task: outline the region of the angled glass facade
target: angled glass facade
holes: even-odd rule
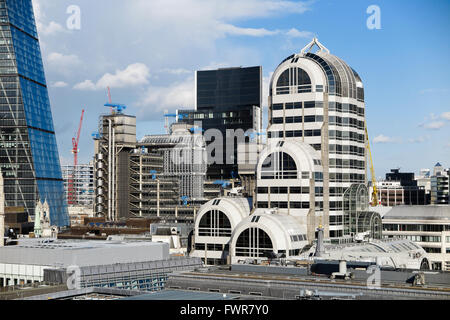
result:
[[[63,226],[69,225],[69,221],[66,201],[64,195],[64,188],[51,111],[39,43],[31,0],[0,0],[0,164],[5,180],[5,196],[6,206],[24,206],[29,214],[33,217],[35,204],[39,200],[43,201],[47,200],[50,206],[50,217],[52,225]]]

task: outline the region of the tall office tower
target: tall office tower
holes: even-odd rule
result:
[[[79,164],[75,167],[72,165],[62,165],[62,173],[64,182],[65,192],[66,199],[68,199],[69,193],[69,181],[73,180],[74,191],[76,195],[76,200],[72,203],[68,200],[69,206],[93,206],[95,196],[94,181],[94,166],[92,161],[88,164]]]
[[[276,140],[292,140],[306,142],[315,148],[321,155],[321,161],[323,165],[323,221],[326,235],[333,238],[344,236],[343,193],[353,184],[366,183],[365,113],[364,92],[363,84],[357,73],[342,60],[329,52],[315,37],[299,54],[294,54],[285,59],[275,71],[272,77],[269,89],[269,117],[268,138]],[[316,45],[319,50],[315,53],[310,52]]]
[[[120,110],[109,115],[104,115],[100,117],[99,126],[99,134],[94,139],[95,158],[94,162],[95,180],[95,195],[94,214],[98,216],[103,216],[109,221],[117,221],[123,218],[129,218],[130,208],[129,209],[130,186],[130,152],[136,148],[136,117],[123,114]]]
[[[4,177],[6,206],[15,207],[24,207],[30,216],[34,216],[34,210],[37,200],[47,201],[50,207],[50,221],[52,225],[61,226],[69,225],[67,206],[64,194],[64,188],[52,117],[42,60],[31,0],[0,0],[0,158],[0,164]]]
[[[222,134],[222,142],[218,143],[215,139],[209,139],[207,133],[207,150],[214,143],[217,148],[215,152],[208,151],[208,160],[207,179],[211,180],[220,179],[229,179],[237,177],[238,171],[237,146],[239,142],[249,142],[249,135],[240,141],[234,134],[241,130],[241,134],[250,131],[260,133],[262,129],[262,115],[261,111],[262,101],[262,66],[242,68],[230,68],[196,72],[196,110],[178,110],[179,121],[193,125],[200,124],[205,132],[211,129],[217,129]],[[216,158],[217,162],[213,163]]]

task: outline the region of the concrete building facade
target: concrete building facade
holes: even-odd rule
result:
[[[450,206],[446,205],[433,205],[429,206],[400,206],[394,207],[383,216],[383,237],[388,238],[398,237],[405,238],[414,242],[424,248],[430,261],[432,269],[439,270],[450,271]]]
[[[269,87],[269,116],[268,139],[278,141],[298,141],[310,144],[315,149],[319,152],[323,168],[323,222],[326,237],[344,237],[343,208],[343,202],[342,197],[346,189],[353,184],[366,184],[366,151],[364,87],[361,79],[357,73],[343,61],[329,52],[315,37],[300,53],[291,55],[283,61],[274,72]],[[310,52],[315,45],[320,49],[315,53]]]

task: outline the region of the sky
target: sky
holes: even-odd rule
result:
[[[71,164],[72,137],[76,135],[82,108],[85,112],[79,147],[79,162],[86,163],[92,159],[94,150],[92,134],[98,130],[99,115],[109,112],[104,105],[108,100],[106,87],[110,87],[113,102],[127,105],[126,113],[137,116],[137,138],[150,134],[165,133],[163,111],[194,107],[194,71],[224,67],[263,66],[263,87],[264,115],[267,120],[268,85],[272,73],[284,58],[301,50],[315,36],[335,55],[341,58],[360,74],[365,86],[366,113],[376,177],[382,177],[393,168],[418,173],[421,168],[431,168],[438,162],[450,168],[450,41],[448,35],[450,28],[450,0],[317,0],[305,1],[283,0],[75,0],[33,0],[40,42],[60,156],[62,164]],[[373,23],[373,11],[367,9],[373,4],[379,8],[379,28],[368,28],[368,21]]]

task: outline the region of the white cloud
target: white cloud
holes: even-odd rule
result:
[[[293,38],[311,38],[314,36],[313,33],[312,33],[308,31],[300,31],[294,27],[287,32],[286,33],[287,36]]]
[[[218,31],[223,32],[224,35],[245,36],[259,37],[270,36],[275,35],[280,33],[280,31],[278,30],[271,31],[264,28],[243,28],[239,27],[229,24],[219,24],[217,28]]]
[[[407,141],[410,143],[422,143],[427,141],[431,138],[428,134],[427,136],[421,136],[417,138],[412,138]]]
[[[96,90],[96,85],[90,80],[86,80],[82,82],[75,85],[74,88],[74,89],[79,90],[84,90],[84,91],[88,90],[92,90],[92,91]]]
[[[91,80],[86,80],[82,82],[75,85],[73,89],[82,90],[99,90],[107,88],[108,86],[112,88],[122,88],[136,86],[140,85],[147,84],[150,73],[149,68],[144,64],[140,63],[136,63],[128,66],[123,70],[116,70],[115,74],[106,73],[95,83]]]
[[[57,52],[54,52],[49,54],[47,58],[47,62],[49,63],[49,66],[56,68],[69,68],[81,64],[81,61],[78,56],[73,54],[69,55],[65,55]]]
[[[183,81],[175,83],[167,87],[150,86],[144,95],[137,104],[140,109],[140,116],[151,116],[155,111],[159,111],[180,109],[193,108],[195,101],[195,81],[193,77],[189,77]]]
[[[33,6],[36,23],[37,28],[39,35],[42,35],[47,36],[52,35],[63,32],[67,32],[67,30],[60,24],[54,21],[50,21],[48,24],[44,22],[45,18],[45,14],[43,9],[42,11],[42,5],[41,0],[33,0]]]
[[[136,27],[145,28],[148,32],[164,30],[170,30],[172,46],[188,45],[193,46],[208,47],[214,40],[228,36],[240,36],[259,37],[279,35],[306,36],[299,31],[292,29],[287,31],[250,27],[252,26],[241,27],[237,25],[238,21],[247,21],[251,19],[270,17],[287,14],[300,14],[310,9],[308,3],[299,1],[273,0],[229,0],[225,1],[217,0],[200,1],[196,0],[137,0],[130,3],[127,8],[125,13],[128,17],[133,17],[132,22]],[[186,38],[186,34],[191,35]]]
[[[168,73],[173,75],[177,75],[190,74],[194,72],[192,70],[188,70],[183,68],[177,68],[173,69],[169,68],[166,68],[160,71],[160,72],[164,73]]]
[[[425,123],[421,124],[420,126],[424,127],[425,129],[434,130],[438,130],[445,126],[446,125],[445,122],[441,121],[431,121],[433,122]]]
[[[382,143],[393,143],[397,141],[397,140],[391,137],[386,136],[382,134],[377,136],[373,139],[373,143],[375,144]]]
[[[442,119],[449,120],[450,122],[450,112],[444,112],[441,116]]]
[[[50,86],[56,88],[61,88],[66,87],[69,85],[66,82],[62,81],[59,81],[55,82]]]

